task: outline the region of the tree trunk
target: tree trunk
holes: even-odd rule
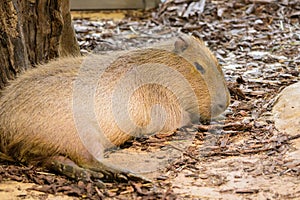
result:
[[[69,0],[2,0],[0,3],[0,85],[1,90],[9,80],[14,78],[19,73],[36,64],[46,62],[50,59],[62,56],[72,55],[73,56],[79,55],[79,49],[71,21],[71,17],[69,9]]]

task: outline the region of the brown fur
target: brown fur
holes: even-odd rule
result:
[[[112,55],[94,55],[90,57],[63,58],[38,67],[25,73],[15,80],[2,92],[0,100],[0,152],[22,162],[31,162],[37,160],[43,160],[52,156],[61,155],[66,156],[79,165],[93,169],[102,165],[93,158],[101,159],[103,150],[114,145],[120,145],[134,135],[171,131],[181,126],[197,122],[201,118],[208,119],[218,115],[225,110],[229,103],[229,95],[221,69],[216,59],[202,41],[190,36],[183,35],[181,38],[148,48],[126,52],[119,52]],[[203,74],[196,69],[195,62],[204,69]],[[105,135],[97,135],[100,131]],[[128,113],[123,114],[124,108]],[[91,98],[86,97],[92,94]]]

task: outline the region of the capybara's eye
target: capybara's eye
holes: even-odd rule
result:
[[[205,70],[202,66],[202,64],[201,66],[198,62],[194,62],[194,64],[199,71],[203,74],[205,74],[206,71]]]

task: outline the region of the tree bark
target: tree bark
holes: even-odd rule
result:
[[[75,56],[80,54],[74,30],[72,26],[69,8],[69,0],[2,0],[0,3],[0,64],[0,90],[7,84],[9,80],[14,78],[21,72],[37,64],[46,62],[51,59],[61,56],[65,56],[70,55]]]

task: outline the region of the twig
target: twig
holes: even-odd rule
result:
[[[192,155],[185,152],[185,150],[175,146],[173,144],[169,144],[170,146],[177,150],[182,152],[183,154],[184,155],[185,155],[197,161],[200,161],[200,159]]]

